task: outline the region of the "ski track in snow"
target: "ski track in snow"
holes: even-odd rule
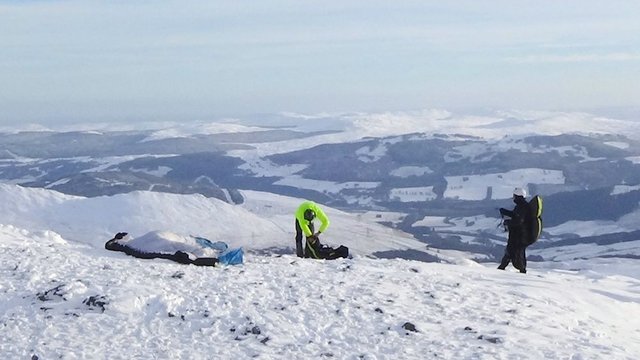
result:
[[[433,358],[458,359],[635,359],[640,352],[640,324],[631,320],[640,310],[640,279],[534,268],[527,275],[485,267],[421,263],[407,260],[376,260],[359,257],[333,261],[317,261],[289,256],[259,256],[248,254],[243,266],[211,268],[182,265],[162,260],[143,260],[67,241],[51,231],[34,233],[4,224],[0,228],[0,354],[7,359],[28,358],[34,354],[41,359],[122,359],[145,358],[234,359],[238,358],[289,359],[329,358],[346,359],[416,359]],[[414,324],[418,332],[403,329],[405,322]]]

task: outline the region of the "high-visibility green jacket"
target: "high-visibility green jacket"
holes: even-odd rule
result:
[[[315,202],[311,201],[304,201],[298,208],[295,214],[295,216],[305,236],[309,236],[313,235],[308,225],[308,221],[304,218],[304,214],[306,210],[310,209],[314,211],[318,220],[322,223],[318,231],[323,232],[328,228],[329,224],[329,220],[326,215],[322,210]]]

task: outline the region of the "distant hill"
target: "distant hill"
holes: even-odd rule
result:
[[[505,236],[499,229],[496,208],[513,206],[510,200],[512,188],[522,186],[545,199],[544,230],[539,246],[534,244],[531,250],[567,245],[576,237],[607,238],[619,233],[635,234],[640,226],[632,221],[640,210],[640,122],[609,119],[582,113],[498,112],[492,116],[463,116],[441,111],[427,111],[414,113],[346,114],[307,117],[297,114],[282,115],[279,119],[265,118],[263,125],[202,123],[136,131],[31,131],[0,134],[0,180],[6,183],[53,190],[84,197],[124,194],[134,191],[148,191],[179,194],[199,194],[233,204],[244,204],[247,190],[308,199],[352,213],[402,213],[389,222],[375,217],[370,219],[411,234],[418,240],[433,247],[469,252],[478,260],[495,260],[502,252]],[[566,230],[571,222],[606,223],[606,231],[602,233],[589,224],[584,234]],[[614,238],[624,242],[636,240],[633,235]],[[433,218],[442,218],[441,224],[427,225]],[[540,251],[537,256],[548,257],[548,251]]]

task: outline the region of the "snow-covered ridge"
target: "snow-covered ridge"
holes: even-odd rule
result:
[[[581,112],[565,112],[502,110],[484,116],[460,114],[438,109],[426,109],[418,111],[404,111],[373,113],[300,114],[283,112],[275,116],[258,117],[250,119],[223,119],[182,123],[169,122],[121,123],[90,123],[67,125],[57,127],[30,124],[23,127],[1,128],[0,132],[13,133],[21,131],[93,131],[97,132],[143,130],[155,130],[146,140],[153,140],[238,132],[264,131],[275,126],[304,132],[317,131],[336,131],[336,134],[321,137],[326,141],[331,139],[341,142],[369,137],[383,137],[416,133],[460,135],[461,134],[489,139],[498,139],[507,135],[511,136],[536,134],[540,135],[581,134],[622,134],[636,139],[640,138],[640,122],[614,119]],[[625,143],[609,142],[612,147],[624,147]]]
[[[181,124],[157,130],[141,141],[143,142],[174,138],[187,138],[194,135],[202,135],[221,134],[245,132],[263,131],[270,130],[262,127],[252,126],[247,126],[240,124],[226,122],[201,122]]]
[[[294,213],[301,200],[272,194],[244,190],[245,202],[241,205],[233,205],[214,198],[207,198],[201,195],[182,195],[142,191],[119,195],[90,198],[65,195],[52,190],[25,188],[15,185],[0,184],[0,215],[1,223],[35,231],[54,231],[69,240],[99,248],[117,232],[128,232],[133,238],[155,230],[205,237],[213,241],[223,241],[232,246],[259,251],[272,248],[294,248]],[[363,219],[358,215],[350,214],[331,208],[324,208],[332,223],[323,237],[323,241],[331,245],[346,244],[355,254],[370,255],[379,251],[413,249],[427,252],[425,245],[406,234]],[[444,261],[459,262],[465,260],[443,252],[440,256]]]
[[[534,265],[527,275],[470,264],[466,266],[422,263],[413,261],[357,258],[326,261],[299,259],[289,255],[279,257],[248,255],[243,266],[208,268],[184,265],[162,260],[143,260],[74,243],[50,232],[35,232],[0,224],[0,354],[7,359],[36,358],[101,358],[120,359],[145,358],[234,359],[254,358],[273,359],[333,358],[342,359],[415,359],[432,358],[455,359],[634,359],[640,351],[640,326],[628,316],[640,312],[639,278],[610,274],[611,269],[630,268],[629,262],[599,260],[581,264],[582,270],[569,263],[566,269],[547,269]]]

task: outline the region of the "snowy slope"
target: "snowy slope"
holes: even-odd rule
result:
[[[408,249],[415,249],[436,255],[444,261],[454,263],[466,263],[464,259],[452,251],[443,250],[436,254],[433,250],[426,249],[425,244],[418,242],[410,235],[376,223],[361,214],[351,214],[332,208],[325,208],[326,213],[330,220],[330,227],[321,238],[327,243],[335,246],[343,244],[349,247],[356,254],[365,255],[380,251]],[[296,209],[300,202],[300,199],[253,191],[243,191],[242,193],[245,198],[245,202],[242,206],[253,213],[270,220],[281,228],[286,241],[290,241],[294,230],[294,220],[291,215],[292,209]]]
[[[0,356],[5,359],[52,358],[89,359],[250,359],[300,359],[323,358],[350,359],[637,359],[640,352],[640,324],[633,315],[640,312],[640,282],[638,268],[633,276],[609,275],[614,264],[631,270],[630,264],[587,263],[584,270],[558,270],[539,268],[534,263],[528,275],[476,265],[431,264],[404,260],[369,259],[358,256],[351,260],[317,261],[285,255],[280,257],[248,255],[243,266],[205,268],[178,264],[163,260],[142,260],[69,241],[50,231],[28,231],[11,225],[0,225]]]
[[[95,248],[102,248],[105,242],[119,231],[129,232],[132,237],[140,236],[150,231],[159,230],[170,231],[178,234],[202,236],[214,241],[225,241],[232,247],[243,247],[247,250],[256,250],[295,248],[294,235],[295,231],[293,214],[302,200],[252,191],[242,192],[246,199],[243,205],[232,205],[214,198],[207,198],[201,195],[184,195],[150,192],[134,192],[127,194],[89,198],[66,195],[52,190],[25,188],[15,185],[0,184],[0,223],[9,224],[34,231],[53,231],[70,241],[88,244]],[[370,255],[377,251],[415,249],[429,253],[424,244],[417,241],[409,235],[331,208],[324,208],[332,224],[322,237],[323,242],[336,246],[342,244],[350,248],[353,254]],[[465,261],[444,251],[437,255],[444,261],[456,262]]]

